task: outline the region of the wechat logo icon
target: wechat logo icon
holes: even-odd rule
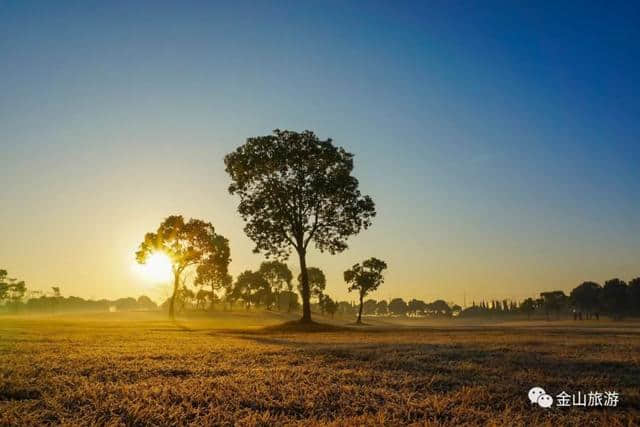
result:
[[[530,399],[531,404],[537,404],[543,408],[550,408],[553,404],[553,399],[550,395],[546,394],[545,390],[540,387],[534,387],[529,390],[528,395],[529,401]]]

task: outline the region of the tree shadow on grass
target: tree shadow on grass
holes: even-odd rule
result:
[[[587,357],[577,360],[575,356],[563,357],[550,349],[542,349],[534,351],[518,349],[514,346],[486,347],[473,343],[432,344],[428,343],[329,343],[316,340],[312,342],[296,340],[292,338],[241,334],[235,337],[261,344],[283,346],[303,356],[309,357],[318,363],[342,372],[352,372],[364,369],[379,375],[398,373],[416,384],[428,384],[429,390],[448,393],[458,391],[465,387],[484,387],[510,395],[515,399],[531,387],[538,386],[549,389],[554,395],[562,391],[586,393],[593,390],[605,391],[614,390],[622,393],[619,408],[640,409],[640,365],[631,360],[627,361],[597,360]],[[529,384],[536,380],[541,384]]]

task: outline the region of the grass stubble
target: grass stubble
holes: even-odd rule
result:
[[[640,424],[640,329],[632,327],[605,332],[571,328],[527,328],[492,326],[477,328],[320,328],[310,333],[291,327],[241,328],[224,324],[209,325],[205,321],[173,323],[157,318],[53,316],[48,318],[0,318],[0,425],[37,425],[56,424],[79,425],[372,425],[582,425],[623,426]],[[612,390],[619,392],[622,399],[616,408],[541,408],[530,404],[525,394],[532,386],[542,386],[549,394]]]

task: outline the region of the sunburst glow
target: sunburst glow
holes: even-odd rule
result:
[[[155,252],[148,257],[145,264],[138,264],[135,269],[144,277],[150,281],[155,282],[164,282],[170,280],[172,275],[172,265],[171,261],[167,255],[161,252]]]

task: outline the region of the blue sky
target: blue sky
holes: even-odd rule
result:
[[[328,271],[330,294],[349,299],[340,272],[369,255],[386,259],[390,266],[387,282],[374,297],[401,296],[455,300],[500,297],[519,298],[552,289],[568,290],[582,281],[640,276],[640,168],[640,84],[640,6],[631,2],[520,2],[198,2],[52,2],[0,1],[0,142],[2,149],[0,251],[3,267],[39,289],[59,283],[67,293],[83,296],[120,296],[157,291],[131,273],[131,251],[165,216],[176,213],[208,219],[232,241],[233,273],[258,265],[235,211],[237,201],[227,193],[222,157],[250,136],[267,134],[274,128],[311,129],[354,152],[362,190],[375,198],[379,214],[373,227],[352,240],[349,251],[334,257],[314,253],[309,262]]]

